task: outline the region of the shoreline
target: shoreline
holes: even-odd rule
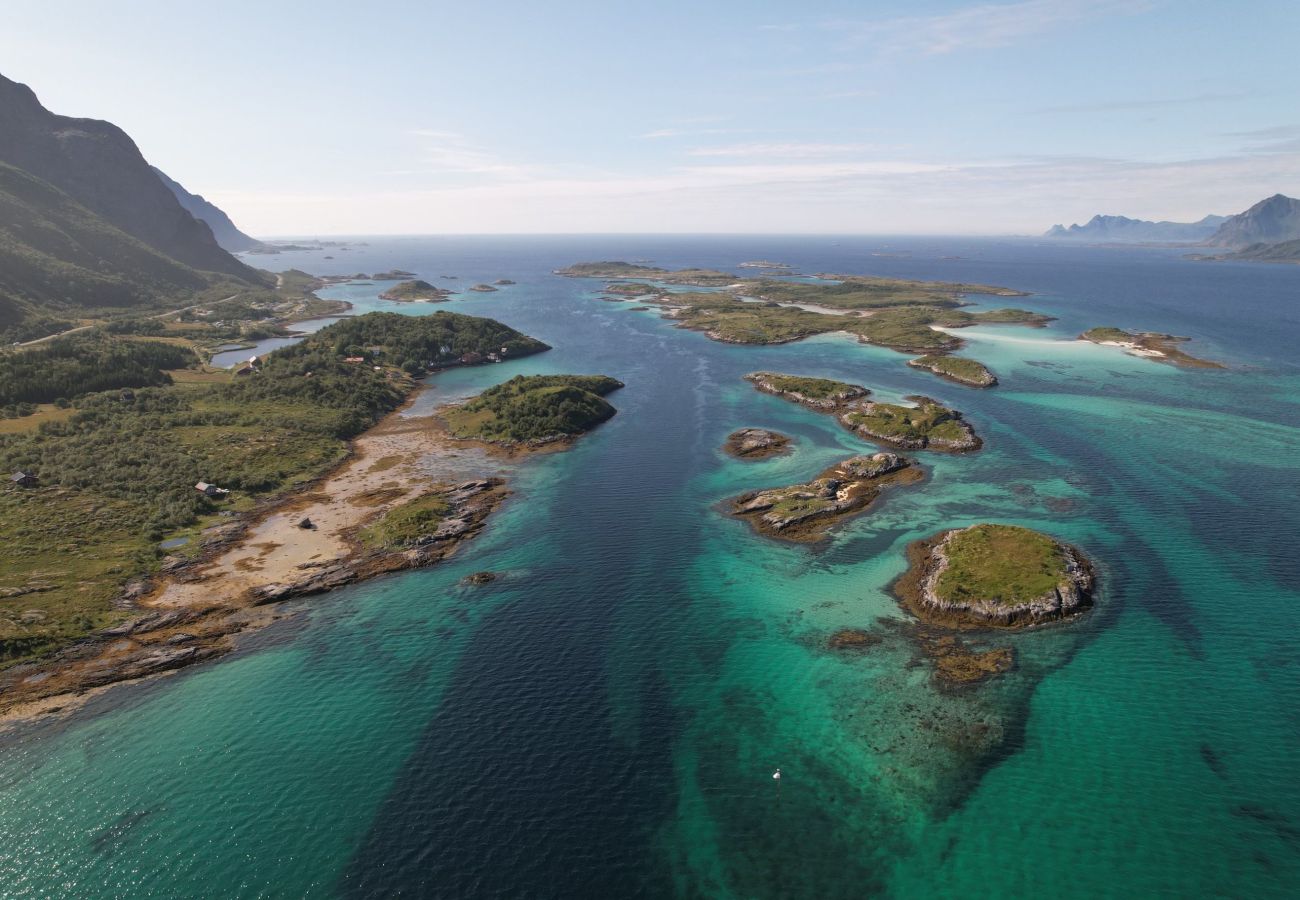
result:
[[[234,520],[205,530],[202,554],[191,561],[177,560],[153,578],[131,583],[118,602],[137,615],[47,656],[0,671],[0,731],[72,711],[116,685],[149,679],[222,656],[235,649],[235,637],[264,627],[286,616],[279,602],[322,593],[398,571],[431,566],[453,555],[462,544],[476,535],[510,493],[494,455],[449,437],[434,416],[409,417],[404,414],[427,386],[421,386],[403,405],[352,441],[345,458],[322,475]],[[400,549],[372,549],[360,542],[359,531],[400,505],[437,493],[452,507],[446,528],[428,542]],[[314,527],[299,527],[308,518]]]

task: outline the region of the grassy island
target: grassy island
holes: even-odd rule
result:
[[[537,446],[565,440],[581,434],[612,417],[617,411],[603,397],[624,384],[606,376],[553,375],[519,376],[485,391],[477,397],[463,404],[446,408],[441,413],[452,435],[461,439],[477,440],[510,446],[525,444]]]
[[[860,435],[873,440],[908,449],[926,449],[950,452],[960,452],[978,449],[982,444],[969,424],[964,421],[960,413],[923,396],[913,396],[906,398],[917,405],[911,407],[894,404],[866,401],[853,405],[839,416],[841,424]]]
[[[909,361],[908,366],[927,370],[949,380],[975,387],[990,387],[997,384],[997,379],[989,369],[981,363],[973,359],[944,355],[928,355]]]
[[[1094,579],[1091,564],[1075,549],[1043,534],[1018,526],[983,524],[946,532],[916,544],[908,551],[914,565],[895,587],[901,599],[923,622],[952,627],[975,627],[982,626],[1021,627],[1075,616],[1089,606]]]
[[[424,280],[410,280],[404,281],[381,293],[380,299],[402,302],[437,302],[447,300],[453,292],[435,286]]]
[[[832,526],[845,519],[863,513],[885,486],[918,482],[924,475],[910,461],[891,452],[852,457],[828,469],[811,482],[747,493],[731,502],[731,514],[748,520],[758,532],[770,537],[799,542],[817,541],[825,537]]]
[[[1194,357],[1184,352],[1178,345],[1188,342],[1190,338],[1152,332],[1131,333],[1115,327],[1096,327],[1081,334],[1079,339],[1099,344],[1123,347],[1128,352],[1158,361],[1189,368],[1200,368],[1223,369],[1223,364]]]
[[[168,553],[180,558],[199,553],[207,539],[203,529],[231,522],[219,513],[252,512],[260,502],[311,482],[348,456],[349,442],[408,399],[427,368],[502,352],[520,356],[548,349],[546,345],[491,319],[439,312],[424,318],[382,312],[342,319],[292,345],[265,356],[243,374],[203,367],[192,347],[179,338],[147,340],[104,332],[69,338],[76,353],[69,357],[61,342],[0,355],[10,376],[2,384],[40,402],[53,390],[61,404],[30,427],[0,434],[0,472],[31,472],[33,484],[0,492],[0,598],[10,598],[0,613],[0,666],[57,648],[125,616],[115,605],[125,584],[160,571]],[[106,368],[98,372],[76,363],[82,349]],[[210,496],[195,488],[202,481],[230,493]],[[37,377],[32,362],[58,374],[47,382]],[[175,549],[159,548],[171,540],[181,541]]]
[[[759,390],[789,400],[819,411],[835,411],[851,401],[868,396],[870,392],[864,387],[830,379],[790,375],[767,372],[755,372],[744,377]]]

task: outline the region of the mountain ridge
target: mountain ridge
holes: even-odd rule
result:
[[[182,206],[195,218],[208,225],[217,243],[229,253],[236,253],[262,247],[264,244],[241,231],[224,211],[203,196],[191,192],[156,166],[150,166]]]
[[[208,225],[191,215],[147,163],[134,141],[118,126],[102,120],[62,116],[45,109],[31,88],[0,75],[0,160],[45,181],[115,227],[189,267],[256,281],[256,273],[221,248]]]

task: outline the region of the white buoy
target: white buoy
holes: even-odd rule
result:
[[[781,779],[781,770],[778,768],[773,774],[772,778],[778,781]]]

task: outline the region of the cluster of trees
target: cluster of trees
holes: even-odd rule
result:
[[[91,392],[169,384],[171,380],[164,370],[184,368],[197,363],[196,355],[186,347],[161,342],[116,340],[99,333],[63,338],[25,351],[0,355],[0,406],[69,400]]]
[[[508,356],[518,357],[549,349],[548,345],[491,319],[440,311],[429,316],[415,317],[392,313],[373,313],[336,322],[295,346],[278,351],[288,356],[317,352],[327,346],[336,356],[359,356],[372,359],[371,347],[381,347],[383,362],[399,366],[412,375],[424,372],[430,364],[445,364],[471,352],[485,354],[506,349]]]
[[[624,385],[608,376],[519,376],[487,390],[473,400],[449,412],[447,418],[454,432],[463,437],[476,437],[489,440],[528,441],[559,435],[580,434],[614,415],[616,411],[602,396]]]

